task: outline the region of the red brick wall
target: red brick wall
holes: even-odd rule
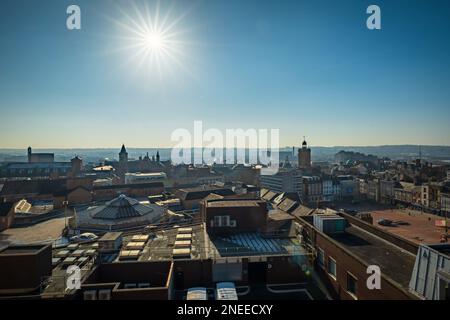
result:
[[[353,300],[352,295],[347,292],[347,272],[351,273],[357,280],[357,298],[361,300],[370,299],[393,299],[398,300],[409,299],[413,298],[403,290],[382,276],[381,279],[381,290],[371,290],[367,288],[366,281],[369,275],[366,272],[368,265],[358,259],[345,251],[326,237],[317,232],[315,234],[315,247],[324,250],[325,254],[325,264],[323,269],[319,266],[316,268],[323,277],[334,290],[341,299],[346,300]],[[329,275],[327,270],[330,255],[336,262],[336,267],[337,275],[336,279]]]

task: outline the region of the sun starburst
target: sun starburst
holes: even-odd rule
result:
[[[125,9],[121,7],[117,7],[120,13],[120,17],[112,20],[118,27],[121,43],[118,50],[127,52],[127,58],[125,65],[132,62],[141,70],[149,71],[151,75],[157,73],[160,78],[167,74],[172,73],[174,68],[187,69],[183,62],[186,55],[186,49],[189,43],[181,37],[186,35],[186,30],[181,27],[180,23],[188,13],[188,10],[177,16],[173,14],[174,2],[169,8],[165,14],[161,14],[161,10],[160,1],[156,1],[152,9],[147,1],[139,7],[134,0],[131,4],[131,10]]]

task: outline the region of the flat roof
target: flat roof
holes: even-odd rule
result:
[[[12,243],[27,243],[50,242],[59,238],[63,229],[64,229],[65,220],[64,216],[57,218],[55,218],[32,225],[28,226],[7,229],[0,232],[1,237],[8,240]]]
[[[435,221],[444,219],[446,218],[426,213],[417,210],[405,209],[384,209],[369,211],[372,216],[374,225],[386,231],[402,237],[419,244],[435,244],[440,243],[441,235],[445,232],[445,228],[435,226]],[[393,226],[383,226],[378,224],[378,219],[386,219],[391,220],[396,224]]]
[[[329,234],[327,235],[336,241],[349,251],[370,265],[377,265],[381,268],[381,273],[386,275],[404,287],[408,288],[415,261],[415,255],[392,244],[356,226],[351,225],[343,233]]]
[[[44,249],[47,245],[24,245],[22,246],[9,246],[4,249],[0,251],[0,255],[6,255],[25,254],[35,254],[39,252]]]
[[[212,208],[219,207],[259,207],[259,203],[261,203],[261,201],[257,200],[219,200],[217,201],[209,201],[207,202],[207,206]]]
[[[100,241],[114,241],[118,239],[124,233],[120,232],[108,232],[102,236],[99,240]]]
[[[188,239],[182,238],[177,239],[177,235],[186,235],[186,234],[178,234],[178,227],[168,228],[170,229],[160,230],[155,232],[155,237],[150,237],[142,250],[138,261],[152,261],[173,260],[173,251],[175,247],[175,243],[178,241],[190,241],[191,255],[191,259],[207,259],[209,253],[205,249],[205,238],[206,232],[203,224],[197,224],[195,225],[190,225],[189,228],[192,228],[192,233],[188,235],[192,237]],[[124,237],[124,245],[125,247],[127,242],[131,241],[132,237]]]
[[[137,261],[154,261],[173,260],[174,249],[190,249],[190,259],[207,259],[213,257],[267,256],[286,255],[302,255],[306,254],[305,250],[300,246],[297,239],[288,237],[282,238],[264,238],[260,233],[242,233],[231,235],[211,236],[207,234],[204,223],[202,223],[188,226],[192,229],[192,233],[187,235],[192,237],[188,239],[178,237],[186,234],[179,234],[176,227],[155,232],[155,236],[149,238],[140,255]],[[127,243],[133,241],[131,236],[125,236],[122,248],[126,248]]]

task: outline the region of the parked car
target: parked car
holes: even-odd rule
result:
[[[98,236],[92,233],[82,233],[82,234],[71,237],[70,240],[72,242],[83,242],[95,240],[99,237]]]
[[[216,284],[216,290],[215,294],[216,300],[238,300],[238,298],[235,286],[233,282],[221,282]]]
[[[395,224],[396,225],[410,225],[410,223],[406,221],[398,220],[400,221],[396,221],[394,222]]]
[[[195,287],[188,289],[187,293],[186,300],[208,300],[208,298],[207,289],[204,287]]]
[[[380,219],[376,222],[380,225],[385,226],[392,226],[392,222],[393,222],[392,220],[381,218],[383,219]]]

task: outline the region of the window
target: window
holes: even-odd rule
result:
[[[319,266],[324,267],[325,257],[324,250],[323,250],[319,248],[318,249],[317,262]]]
[[[347,291],[351,294],[356,298],[357,284],[357,280],[354,276],[349,273],[347,273]]]
[[[228,226],[229,224],[229,216],[222,216],[221,219],[221,226]]]
[[[218,227],[225,227],[230,226],[230,216],[226,215],[228,216],[214,216],[213,225],[213,226]]]
[[[336,262],[333,258],[329,257],[328,266],[328,270],[327,270],[330,276],[332,276],[335,280],[337,276],[336,267]]]

